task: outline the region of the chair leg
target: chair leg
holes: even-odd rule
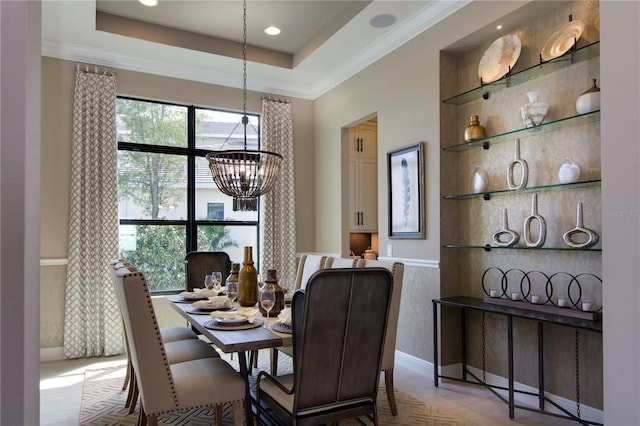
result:
[[[137,380],[134,380],[131,385],[133,388],[132,398],[129,407],[129,414],[132,414],[135,410],[137,402],[139,395],[139,389],[137,384]]]
[[[243,402],[241,401],[235,401],[234,403],[233,401],[234,421],[234,426],[243,426],[244,423],[243,418]]]
[[[277,377],[277,371],[278,353],[279,351],[275,348],[271,348],[271,358],[270,360],[271,364],[270,369],[271,367],[271,375],[275,377],[276,375]]]
[[[219,404],[214,407],[214,412],[215,424],[219,426],[223,425],[222,424],[222,405]]]
[[[398,414],[395,398],[394,389],[393,368],[384,370],[385,382],[385,386],[388,400],[391,412],[394,417]]]
[[[126,373],[122,389],[124,391],[129,383],[132,373],[133,366],[130,360],[127,361],[127,366]]]
[[[147,417],[143,407],[141,403],[138,419],[137,426],[146,426],[147,424]]]
[[[132,403],[132,400],[136,382],[135,375],[136,374],[132,374],[129,381],[128,391],[125,406],[125,408],[130,407]]]

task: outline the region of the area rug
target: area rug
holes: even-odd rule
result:
[[[110,368],[91,370],[86,370],[82,397],[80,419],[80,426],[137,425],[138,406],[133,414],[128,414],[128,408],[124,408],[127,392],[122,390],[122,386],[125,373],[125,367],[110,367]],[[381,385],[378,397],[378,410],[379,424],[383,426],[390,425],[425,426],[429,425],[448,426],[460,426],[464,424],[432,407],[396,389],[395,393],[398,412],[396,418],[391,415],[383,384]],[[213,411],[206,409],[195,409],[190,411],[179,412],[159,418],[159,425],[185,425],[193,426],[213,424]],[[223,426],[233,426],[233,412],[231,407],[227,407],[223,412]],[[260,352],[258,369],[264,368],[268,362],[269,352]],[[286,364],[286,357],[282,357],[285,364],[280,363],[280,373],[286,373],[290,366]],[[354,426],[360,424],[355,421],[340,422],[340,426]],[[233,360],[225,356],[228,361],[237,368],[237,357]],[[252,377],[257,376],[255,370]]]

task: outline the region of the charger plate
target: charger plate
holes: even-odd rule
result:
[[[233,331],[244,330],[260,327],[263,323],[263,319],[256,318],[253,323],[246,322],[242,324],[234,325],[221,324],[213,320],[210,320],[203,323],[204,327],[215,330]]]
[[[188,308],[186,311],[191,314],[198,315],[209,315],[214,311],[232,311],[236,310],[236,308],[227,306],[228,307],[214,308],[200,308],[196,307]]]
[[[519,58],[521,51],[521,42],[519,37],[515,34],[508,34],[494,41],[484,53],[480,61],[478,68],[478,75],[481,79],[482,83],[490,83],[498,80],[507,74],[513,67]]]
[[[546,43],[541,52],[541,58],[544,62],[561,56],[574,46],[574,45],[581,36],[585,28],[584,22],[580,20],[573,20],[555,32]]]
[[[271,327],[274,331],[287,334],[292,334],[292,327],[291,325],[287,325],[283,323],[275,322],[277,323],[273,323]]]

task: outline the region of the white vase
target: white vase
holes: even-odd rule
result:
[[[600,89],[596,83],[596,79],[593,79],[593,86],[588,90],[579,96],[576,102],[576,111],[580,114],[585,114],[591,112],[596,111],[600,109]]]
[[[472,176],[471,183],[471,189],[472,193],[479,193],[486,192],[488,188],[488,178],[486,172],[479,167],[481,166],[477,166]]]
[[[531,91],[526,94],[529,101],[527,104],[520,108],[520,116],[524,124],[527,128],[536,126],[542,123],[548,111],[549,107],[548,103],[538,101],[539,91]]]
[[[566,157],[563,163],[560,167],[558,171],[558,178],[559,182],[563,184],[576,182],[580,180],[581,170],[580,165],[576,162],[570,157]]]

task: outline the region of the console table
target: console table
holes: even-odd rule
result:
[[[524,409],[558,417],[571,419],[586,425],[599,425],[601,424],[579,418],[579,386],[576,392],[576,401],[578,408],[577,416],[545,397],[543,337],[545,323],[571,327],[576,330],[576,340],[578,330],[582,329],[602,333],[602,321],[595,321],[536,311],[530,309],[487,303],[478,298],[464,297],[450,297],[452,298],[433,299],[434,355],[434,383],[437,388],[441,378],[466,382],[483,386],[507,404],[509,408],[509,417],[513,420],[516,408]],[[467,367],[466,322],[466,311],[476,311],[501,315],[507,318],[508,388],[488,384],[474,375]],[[514,389],[513,340],[513,318],[529,319],[537,322],[538,330],[538,393],[533,393]],[[438,325],[438,305],[459,309],[461,314],[461,344],[462,378],[451,377],[439,374]],[[538,396],[539,409],[516,404],[514,397],[516,392]],[[551,404],[567,415],[546,411],[544,407],[546,401]],[[507,400],[495,390],[498,389],[509,391]],[[576,380],[579,384],[579,372],[576,370]],[[468,375],[472,376],[474,380],[467,380]]]

